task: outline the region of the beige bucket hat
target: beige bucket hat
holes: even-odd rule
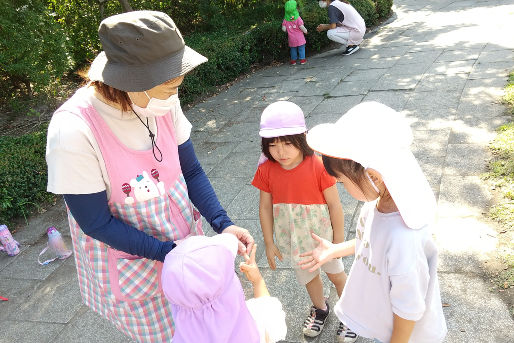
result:
[[[156,11],[133,11],[108,17],[101,22],[98,31],[103,50],[92,63],[88,75],[91,81],[100,81],[119,90],[130,92],[138,92],[150,89],[171,79],[184,75],[199,65],[207,61],[207,58],[185,45],[184,39],[173,21],[167,14]]]

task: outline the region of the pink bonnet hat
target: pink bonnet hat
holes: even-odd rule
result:
[[[189,342],[204,342],[209,343],[228,342],[259,342],[259,334],[254,320],[247,308],[244,294],[240,281],[235,273],[234,262],[238,247],[238,242],[236,236],[229,234],[220,234],[212,237],[202,236],[193,236],[186,239],[175,248],[166,256],[161,274],[163,292],[171,305],[175,326],[174,343]]]

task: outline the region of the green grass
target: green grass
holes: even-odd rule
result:
[[[504,267],[500,273],[495,277],[495,284],[501,289],[506,289],[514,286],[514,242],[512,238],[514,234],[514,121],[512,121],[498,128],[496,137],[490,144],[490,148],[493,154],[494,158],[489,164],[489,170],[486,176],[494,185],[501,195],[500,201],[490,209],[489,216],[493,219],[500,223],[502,228],[500,234],[500,247],[498,250],[499,257]],[[510,72],[508,83],[505,89],[505,93],[502,100],[508,107],[508,109],[514,119],[514,72]]]

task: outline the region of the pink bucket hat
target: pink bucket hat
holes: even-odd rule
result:
[[[175,326],[174,343],[191,342],[219,343],[260,342],[256,324],[246,305],[243,289],[234,269],[234,262],[238,247],[238,242],[236,236],[229,234],[220,234],[213,237],[201,236],[193,236],[186,239],[175,248],[166,256],[161,274],[163,291],[171,306]]]
[[[303,112],[299,106],[289,101],[277,101],[267,106],[264,110],[261,116],[260,128],[259,135],[264,138],[268,138],[279,137],[289,135],[301,134],[307,131]]]

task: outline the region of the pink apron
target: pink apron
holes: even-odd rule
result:
[[[108,126],[92,106],[84,100],[81,89],[59,109],[78,115],[88,124],[98,143],[105,163],[112,191],[109,200],[109,207],[115,217],[163,241],[177,240],[191,234],[202,235],[200,216],[189,199],[186,184],[181,171],[178,154],[178,148],[171,116],[157,117],[157,144],[162,151],[163,159],[160,163],[156,161],[151,150],[141,151],[132,150],[122,144],[114,135]],[[80,289],[85,304],[112,322],[118,329],[139,342],[171,342],[174,328],[170,307],[161,289],[160,278],[162,263],[132,255],[116,250],[84,234],[68,209],[68,214]]]

